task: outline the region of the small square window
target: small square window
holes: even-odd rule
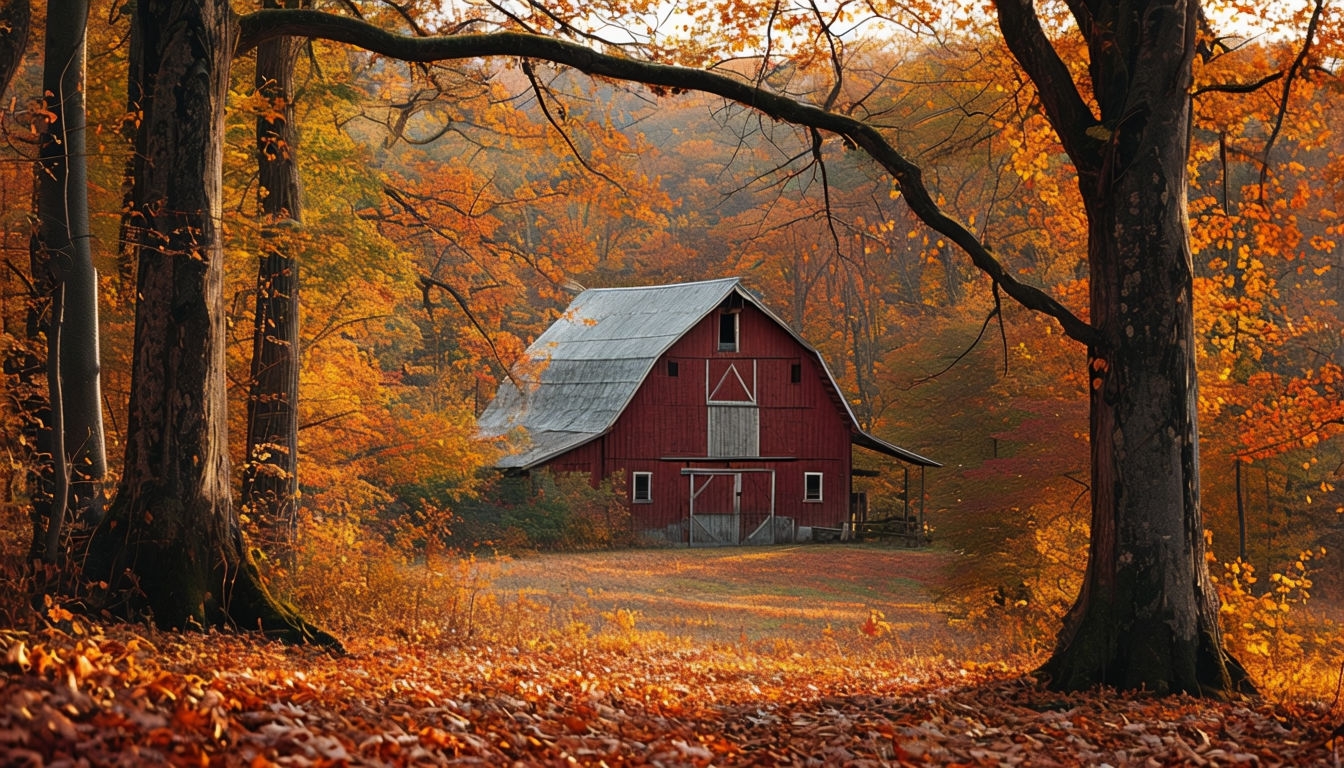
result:
[[[821,502],[823,499],[823,475],[819,472],[806,472],[804,475],[804,496],[803,500],[806,502]]]
[[[797,363],[792,363],[790,369],[790,382],[796,384],[801,383],[801,364]]]
[[[719,316],[718,351],[738,351],[738,333],[739,329],[738,322],[739,314],[735,312],[724,311]]]
[[[679,365],[677,361],[672,361],[668,360],[666,365],[666,369],[668,377],[679,377]]]
[[[636,503],[652,503],[652,490],[651,486],[652,476],[652,472],[634,472],[632,475],[632,501]]]

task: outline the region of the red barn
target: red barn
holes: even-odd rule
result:
[[[505,382],[478,422],[482,437],[511,436],[512,451],[496,464],[504,471],[583,472],[597,481],[623,472],[635,528],[646,535],[692,545],[783,542],[806,537],[813,527],[838,529],[851,519],[852,446],[858,445],[922,468],[939,464],[863,432],[820,355],[741,285],[738,278],[693,283],[584,291],[529,348],[524,363],[512,371],[517,384]]]

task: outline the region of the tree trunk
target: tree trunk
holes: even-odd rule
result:
[[[1191,61],[1196,8],[1192,5],[1180,16],[1153,13],[1141,21],[1161,30],[1138,55],[1144,66],[1118,86],[1104,66],[1093,71],[1108,139],[1096,175],[1080,174],[1080,185],[1089,217],[1090,310],[1100,340],[1089,349],[1092,468],[1092,523],[1089,559],[1082,592],[1066,620],[1056,651],[1041,671],[1052,687],[1069,690],[1104,684],[1125,689],[1219,695],[1247,686],[1246,673],[1223,651],[1216,593],[1208,573],[1200,500],[1192,265],[1186,205],[1190,119]]]
[[[1244,462],[1240,457],[1235,457],[1235,480],[1234,485],[1235,491],[1238,526],[1238,559],[1244,562],[1248,561],[1247,544],[1247,522],[1242,479]]]
[[[272,554],[286,559],[294,546],[297,518],[298,395],[299,377],[299,291],[298,264],[293,252],[296,245],[285,236],[301,224],[300,187],[295,155],[298,135],[293,126],[292,81],[299,45],[293,38],[281,37],[259,44],[256,55],[255,86],[270,104],[270,110],[256,119],[256,131],[261,217],[261,251],[258,261],[251,369],[247,407],[247,456],[242,478],[243,510],[254,520],[259,545]],[[264,7],[281,7],[277,0],[265,0]]]
[[[53,443],[52,412],[46,378],[48,372],[45,340],[49,334],[55,289],[44,263],[43,251],[35,230],[30,237],[29,255],[32,280],[26,302],[25,343],[16,347],[6,361],[6,373],[15,375],[16,383],[14,394],[23,415],[23,434],[29,450],[25,463],[27,476],[25,480],[30,503],[31,538],[28,559],[34,561],[47,560],[47,531],[53,512],[55,494],[53,457],[56,453]]]
[[[6,91],[22,60],[26,47],[31,25],[31,13],[30,0],[4,0],[0,5],[0,92]]]
[[[225,0],[145,0],[137,4],[131,34],[139,38],[131,71],[141,73],[142,117],[136,136],[130,232],[136,249],[138,295],[125,466],[119,492],[95,538],[91,564],[103,567],[115,595],[127,591],[129,612],[148,610],[162,627],[225,626],[259,630],[288,640],[336,643],[270,597],[245,549],[237,515],[230,501],[226,431],[224,345],[220,219],[223,112],[233,37],[229,9]]]
[[[68,517],[84,530],[94,526],[103,511],[101,482],[106,469],[101,405],[97,280],[90,249],[84,87],[85,65],[85,33],[89,8],[86,0],[49,0],[48,16],[68,21],[48,27],[44,55],[44,87],[49,118],[40,140],[37,192],[38,238],[33,267],[49,275],[53,299],[47,325],[51,444],[55,490],[46,535],[46,558],[57,560],[63,518]]]

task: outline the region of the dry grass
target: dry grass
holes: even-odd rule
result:
[[[950,556],[944,552],[835,544],[776,547],[648,550],[536,555],[503,562],[491,583],[503,603],[517,594],[570,616],[586,608],[603,616],[619,610],[635,614],[639,628],[699,643],[808,643],[858,631],[875,610],[884,616],[889,631],[903,642],[930,647],[951,640],[947,619],[933,604],[933,595],[941,593]]]

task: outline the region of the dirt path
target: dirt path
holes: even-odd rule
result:
[[[873,546],[836,544],[775,547],[638,550],[608,552],[533,555],[505,562],[491,584],[500,594],[521,594],[561,609],[587,606],[597,612],[637,611],[638,627],[705,642],[805,641],[820,638],[826,629],[850,631],[866,622],[872,610],[880,611],[898,637],[914,642],[938,640],[947,634],[946,618],[933,604],[933,595],[942,591],[951,556],[946,553]]]

